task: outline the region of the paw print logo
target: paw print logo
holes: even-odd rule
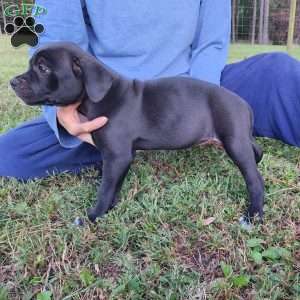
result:
[[[5,30],[7,34],[11,35],[12,34],[11,38],[11,42],[12,46],[17,47],[23,44],[26,44],[32,47],[36,46],[38,43],[38,34],[41,34],[44,30],[44,26],[41,24],[35,24],[35,20],[34,18],[30,16],[25,19],[20,16],[18,16],[14,18],[13,23],[9,23],[5,26]]]

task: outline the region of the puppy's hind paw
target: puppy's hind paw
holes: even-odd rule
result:
[[[246,231],[251,231],[253,229],[253,225],[250,220],[250,218],[245,216],[241,216],[239,220],[239,222],[241,226],[242,229]]]

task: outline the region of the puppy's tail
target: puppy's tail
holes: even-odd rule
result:
[[[254,139],[252,141],[252,147],[254,152],[255,158],[257,164],[261,161],[263,156],[263,152],[260,146],[256,143]]]

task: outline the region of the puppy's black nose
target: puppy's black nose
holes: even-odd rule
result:
[[[14,88],[18,85],[19,81],[17,78],[12,78],[14,79],[10,80],[10,84],[12,88]]]
[[[20,88],[24,88],[26,85],[26,81],[23,77],[19,76],[15,77],[10,81],[10,83],[12,88],[14,89],[18,87]]]

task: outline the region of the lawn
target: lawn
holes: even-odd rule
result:
[[[264,157],[259,166],[265,180],[266,188],[265,225],[255,226],[249,233],[239,226],[238,219],[246,207],[247,195],[242,177],[223,151],[210,146],[202,147],[197,146],[185,151],[159,151],[139,152],[122,189],[120,204],[95,225],[77,229],[72,224],[74,216],[82,215],[95,199],[96,185],[100,180],[95,170],[89,170],[78,176],[66,174],[23,184],[13,180],[0,179],[0,300],[9,299],[210,299],[300,299],[300,186],[299,182],[300,150],[266,138],[257,140],[264,148]],[[0,37],[0,134],[22,121],[39,114],[39,110],[27,107],[20,102],[8,86],[9,79],[27,68],[26,48],[13,50],[7,38]],[[260,52],[286,50],[282,47],[235,45],[231,48],[230,61],[236,61]],[[300,59],[299,48],[293,52]]]

